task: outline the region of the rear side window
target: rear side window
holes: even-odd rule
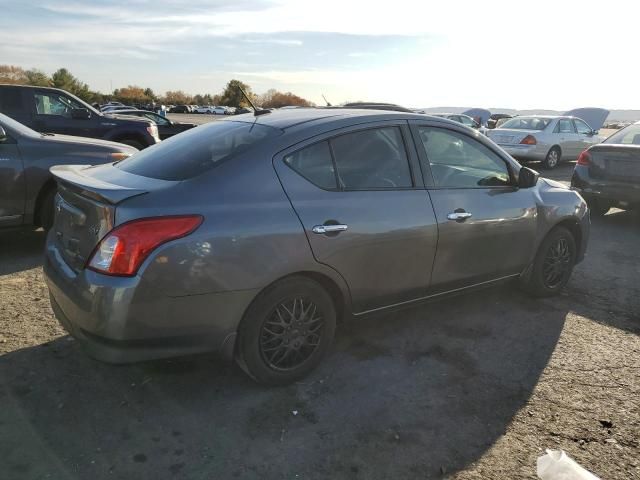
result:
[[[14,116],[16,113],[21,113],[22,107],[22,93],[19,87],[9,87],[1,88],[0,86],[0,113],[4,113],[10,116]]]
[[[328,142],[324,141],[305,148],[287,156],[283,160],[295,171],[309,181],[318,186],[325,189],[336,189],[336,179],[330,150]]]
[[[255,123],[228,121],[217,121],[187,131],[163,141],[159,144],[135,154],[131,157],[118,163],[117,167],[124,171],[137,175],[164,180],[183,180],[195,177],[213,168],[222,162],[227,160],[254,147],[263,140],[280,135],[280,130]]]
[[[339,136],[330,140],[333,151],[340,187],[347,190],[389,189],[413,187],[411,174],[401,132],[398,127],[386,127],[366,130]]]
[[[557,132],[560,133],[575,133],[574,130],[573,124],[571,120],[565,119],[561,119],[558,123]]]

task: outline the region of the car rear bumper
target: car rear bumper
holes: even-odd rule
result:
[[[571,181],[571,187],[582,195],[588,201],[593,199],[597,199],[605,201],[613,206],[619,206],[624,208],[636,205],[640,205],[640,183],[622,182],[613,180],[601,179],[595,179],[591,177],[587,166],[577,165],[574,171]]]
[[[237,327],[245,310],[258,291],[251,290],[173,297],[163,295],[150,285],[146,285],[143,277],[110,277],[88,270],[76,273],[65,263],[52,241],[48,241],[45,256],[44,271],[54,313],[64,328],[81,343],[88,354],[99,360],[111,363],[126,363],[206,352],[218,352],[227,358],[233,354]]]
[[[539,148],[538,145],[500,145],[505,151],[518,160],[529,161],[540,161],[544,160],[547,152]]]

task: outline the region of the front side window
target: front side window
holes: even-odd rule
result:
[[[420,141],[424,148],[429,165],[425,170],[430,168],[436,187],[447,188],[469,188],[506,186],[510,185],[510,177],[507,165],[499,156],[477,141],[459,133],[439,128],[427,127],[418,127]]]
[[[560,133],[575,133],[573,125],[570,119],[560,119],[558,123],[557,132]]]
[[[370,129],[338,136],[330,140],[338,175],[340,189],[350,190],[411,188],[413,184],[409,165],[400,128],[396,127],[383,127]]]
[[[146,113],[142,115],[152,121],[158,125],[168,125],[169,121],[165,118],[160,115],[159,115],[152,113]]]
[[[465,116],[461,116],[461,123],[467,126],[471,127],[475,126],[475,124],[474,120],[470,118]]]
[[[577,133],[582,134],[590,134],[592,130],[591,129],[584,121],[575,119],[574,122],[577,132]]]
[[[34,98],[37,114],[42,115],[51,115],[62,116],[66,118],[71,118],[73,110],[84,108],[82,105],[70,98],[54,93],[35,93]]]

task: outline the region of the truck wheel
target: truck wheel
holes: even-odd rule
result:
[[[57,188],[53,187],[47,190],[44,194],[42,198],[38,214],[38,223],[46,232],[53,226],[54,216],[54,199],[57,192]]]
[[[534,261],[528,278],[522,280],[522,288],[533,296],[540,297],[557,295],[568,282],[572,273],[577,253],[575,240],[570,231],[563,227],[558,226],[552,229],[541,243]]]
[[[549,151],[543,163],[544,168],[549,170],[555,168],[560,161],[561,157],[561,153],[559,147],[552,147]]]
[[[250,376],[260,383],[271,385],[283,385],[291,383],[303,377],[317,366],[328,350],[333,340],[336,324],[336,312],[332,298],[317,282],[305,277],[296,276],[279,281],[261,293],[247,310],[238,331],[238,363]]]
[[[121,140],[118,140],[119,143],[122,143],[133,147],[139,150],[141,150],[145,148],[145,146],[140,142],[136,140],[130,139],[125,139]]]

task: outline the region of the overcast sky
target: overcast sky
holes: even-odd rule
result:
[[[552,0],[521,1],[465,0],[418,1],[294,0],[116,0],[110,1],[0,0],[0,62],[52,72],[63,65],[96,90],[105,91],[130,84],[148,86],[159,92],[181,88],[190,93],[218,93],[230,78],[240,78],[260,93],[271,87],[291,91],[321,104],[323,93],[332,103],[360,100],[388,101],[414,107],[455,106],[567,109],[580,106],[600,106],[612,109],[639,109],[637,24],[640,17],[640,0],[604,2]]]

